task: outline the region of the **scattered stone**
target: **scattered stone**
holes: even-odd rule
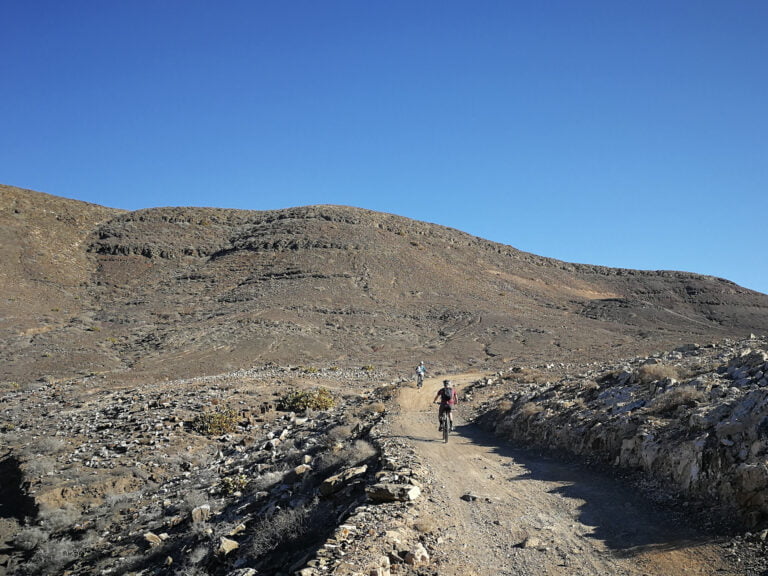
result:
[[[540,539],[534,536],[527,536],[522,542],[518,544],[518,547],[526,549],[538,549],[542,547],[542,543]]]
[[[367,466],[362,466],[348,469],[336,475],[330,477],[323,481],[319,489],[320,493],[324,496],[329,496],[339,491],[349,484],[354,479],[363,475],[367,472]]]
[[[430,561],[430,557],[427,551],[421,543],[417,543],[405,556],[405,562],[410,565],[414,566],[423,565],[428,565]]]
[[[239,548],[239,543],[235,541],[225,537],[221,537],[219,540],[219,544],[217,548],[217,554],[224,556]]]
[[[299,481],[313,470],[309,464],[305,463],[295,467],[289,474],[286,479],[287,482],[292,483]]]
[[[201,524],[205,522],[209,519],[211,514],[211,509],[209,504],[205,504],[195,507],[191,512],[191,518],[193,523],[197,524]]]
[[[380,483],[368,487],[366,490],[368,497],[372,502],[378,502],[411,501],[415,500],[421,495],[421,489],[415,485],[405,484]]]
[[[143,535],[143,537],[146,543],[150,545],[150,547],[155,547],[160,546],[163,542],[162,538],[156,534],[152,532],[148,532]]]
[[[388,556],[381,556],[378,560],[376,566],[369,571],[369,576],[391,576],[391,567],[390,560]]]

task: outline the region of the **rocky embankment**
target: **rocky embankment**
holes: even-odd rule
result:
[[[385,401],[392,388],[374,385],[382,376],[365,369],[324,371],[267,367],[219,376],[175,381],[120,389],[98,378],[61,382],[44,382],[3,391],[0,397],[2,495],[0,525],[0,574],[143,574],[316,574],[345,569],[386,574],[391,561],[411,567],[427,563],[429,554],[419,542],[395,535],[412,502],[420,496],[420,486],[408,454],[381,432],[387,413]],[[299,410],[308,399],[313,407]]]
[[[591,366],[577,374],[566,374],[573,367],[552,365],[536,369],[516,368],[478,383],[467,393],[486,400],[478,412],[479,424],[517,443],[568,452],[624,468],[639,470],[658,485],[689,498],[706,502],[720,519],[736,517],[743,528],[764,529],[768,523],[768,347],[766,338],[752,338],[740,341],[726,341],[708,346],[688,345],[669,352],[630,360],[614,366]]]

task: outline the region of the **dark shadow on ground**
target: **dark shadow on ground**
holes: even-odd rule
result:
[[[33,498],[27,495],[22,485],[23,477],[18,460],[9,454],[0,457],[0,518],[7,518],[23,521],[27,518],[35,518],[38,512]]]
[[[579,520],[583,524],[594,528],[593,534],[587,536],[604,542],[620,556],[631,556],[639,551],[677,549],[706,543],[710,544],[717,538],[704,530],[701,521],[692,513],[687,513],[681,505],[662,505],[654,501],[627,478],[619,476],[607,467],[595,467],[568,455],[548,454],[503,443],[499,438],[472,424],[455,426],[453,434],[462,436],[477,445],[489,448],[497,455],[512,460],[528,470],[523,476],[510,477],[509,481],[534,480],[562,483],[562,486],[550,491],[564,497],[581,500]],[[410,437],[415,442],[442,441],[438,438]]]

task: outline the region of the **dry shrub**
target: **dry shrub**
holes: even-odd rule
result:
[[[642,366],[637,369],[635,375],[638,381],[642,384],[648,384],[665,379],[678,380],[680,377],[678,367],[660,364],[648,364]]]
[[[502,413],[506,413],[511,411],[514,405],[511,401],[507,400],[501,400],[497,405],[497,410]]]
[[[253,531],[253,535],[249,544],[249,554],[256,558],[263,556],[276,548],[283,542],[304,534],[306,529],[306,521],[310,511],[309,507],[293,509],[289,508],[280,510],[273,516],[260,521]]]
[[[52,532],[62,531],[70,528],[80,519],[81,515],[79,511],[69,506],[63,508],[41,511],[37,517],[40,523]]]
[[[193,509],[208,503],[208,495],[204,491],[198,490],[190,490],[184,494],[182,510],[187,513],[191,512]]]
[[[27,462],[24,469],[25,474],[30,477],[42,477],[54,472],[55,472],[55,461],[48,457],[44,456],[40,456]]]
[[[685,380],[693,379],[704,374],[716,372],[718,368],[718,364],[713,361],[707,361],[703,359],[696,363],[681,369],[680,370],[680,379]]]
[[[24,571],[28,574],[32,575],[47,574],[57,574],[62,573],[61,569],[76,558],[79,552],[79,545],[68,538],[59,540],[51,540],[40,543],[31,559],[24,566]]]
[[[364,419],[369,416],[378,414],[382,414],[386,412],[387,408],[386,404],[380,401],[376,401],[378,402],[365,403],[359,406],[354,409],[353,413],[356,417]]]
[[[544,408],[534,402],[528,402],[523,405],[519,412],[519,416],[526,419],[530,418],[544,411]]]
[[[210,411],[199,414],[195,417],[192,423],[192,428],[199,433],[211,436],[215,436],[233,432],[237,429],[238,415],[233,409],[224,409],[222,410]]]
[[[232,495],[245,489],[249,482],[249,477],[241,473],[222,478],[222,482],[221,483],[223,492],[228,495]]]
[[[426,534],[432,533],[436,531],[437,527],[435,523],[432,518],[427,517],[423,517],[418,520],[414,523],[414,528],[419,532]]]
[[[679,407],[684,405],[690,407],[694,406],[705,398],[705,393],[697,389],[693,386],[680,386],[671,389],[654,398],[648,406],[650,412],[654,413],[663,414],[673,412]]]
[[[360,465],[377,454],[377,452],[373,445],[364,440],[356,440],[355,442],[342,444],[337,450],[330,450],[320,455],[316,463],[316,469],[320,475],[330,475],[335,473],[342,469]]]
[[[63,449],[66,445],[65,441],[60,438],[49,436],[45,436],[45,437],[38,439],[31,447],[34,453],[39,454],[50,454],[58,452]]]
[[[22,528],[14,538],[13,542],[16,547],[26,551],[31,551],[36,549],[43,543],[49,540],[49,533],[41,528],[36,526]]]
[[[349,447],[348,451],[349,461],[355,465],[359,464],[377,455],[377,451],[372,444],[364,440],[357,440]]]
[[[272,487],[283,480],[285,473],[284,471],[269,471],[271,472],[266,472],[251,480],[249,487],[254,492],[258,492],[270,489]]]
[[[327,410],[333,407],[335,403],[333,397],[328,389],[320,387],[314,390],[298,391],[299,390],[290,391],[277,400],[277,409],[281,411],[294,412],[303,412],[307,410]]]
[[[505,377],[519,383],[528,383],[545,384],[549,379],[547,374],[533,368],[519,367],[514,369],[510,375]]]
[[[340,425],[332,428],[327,432],[327,436],[328,442],[325,442],[332,446],[339,442],[342,442],[352,437],[352,433],[353,427],[350,425]]]
[[[386,412],[386,405],[382,402],[374,402],[374,403],[370,405],[371,412],[376,414],[380,414]]]

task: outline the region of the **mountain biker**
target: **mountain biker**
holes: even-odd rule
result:
[[[447,413],[449,427],[449,431],[453,430],[452,408],[458,401],[457,395],[455,389],[451,387],[451,380],[443,380],[443,388],[439,389],[433,401],[435,403],[439,402],[440,405],[438,415],[439,422],[444,412]],[[438,430],[442,432],[442,425],[440,425]]]
[[[419,365],[416,369],[417,380],[417,384],[418,388],[422,388],[424,377],[426,373],[426,369],[422,360]]]

